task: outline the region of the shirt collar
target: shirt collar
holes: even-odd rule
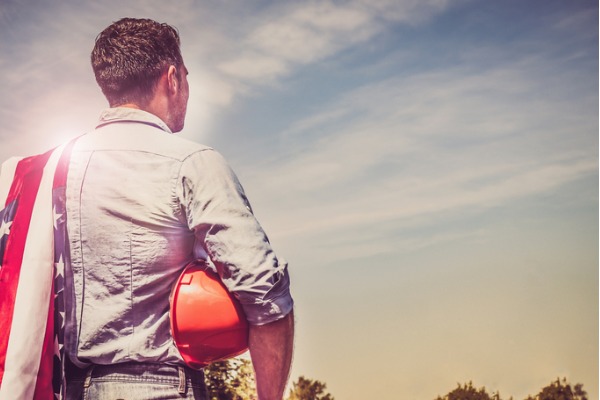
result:
[[[117,107],[113,108],[109,108],[103,111],[100,117],[99,122],[96,128],[109,124],[117,122],[136,122],[151,125],[163,130],[168,133],[172,133],[169,127],[157,116],[148,112],[142,110],[126,107]]]

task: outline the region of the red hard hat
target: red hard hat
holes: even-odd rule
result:
[[[186,267],[173,288],[170,301],[170,310],[171,332],[177,347],[186,364],[192,368],[199,369],[213,362],[237,356],[248,350],[248,324],[240,304],[227,290],[217,275],[208,269],[203,263],[193,262]]]

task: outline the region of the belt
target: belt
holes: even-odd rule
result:
[[[90,386],[93,379],[110,379],[111,374],[128,375],[140,381],[144,381],[144,372],[153,373],[152,378],[147,381],[152,382],[158,377],[171,380],[177,383],[179,393],[185,394],[187,389],[187,379],[189,378],[192,384],[204,386],[204,374],[200,371],[194,370],[186,366],[180,365],[172,365],[156,363],[129,362],[107,365],[102,365],[94,364],[86,368],[79,368],[67,360],[65,364],[65,373],[67,384],[75,382],[83,382],[83,387],[86,388]]]

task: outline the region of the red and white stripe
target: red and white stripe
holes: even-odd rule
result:
[[[52,358],[54,353],[53,302],[53,265],[54,261],[52,195],[53,184],[56,168],[66,144],[48,153],[19,160],[11,159],[3,164],[0,176],[0,210],[19,196],[19,204],[12,224],[0,273],[0,400],[54,400],[52,384]]]

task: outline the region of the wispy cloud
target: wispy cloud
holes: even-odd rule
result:
[[[304,3],[285,3],[273,7],[256,19],[256,24],[245,36],[244,40],[239,44],[240,53],[219,64],[219,70],[243,84],[260,84],[271,83],[280,77],[290,73],[296,66],[309,64],[323,59],[351,46],[367,41],[387,27],[390,22],[418,23],[443,10],[447,1],[431,1],[352,1],[339,3],[330,1],[312,1]]]
[[[577,98],[571,96],[573,85],[579,85],[577,72],[560,72],[546,66],[544,58],[529,57],[486,69],[460,68],[427,71],[420,74],[370,84],[350,92],[320,112],[298,121],[282,135],[289,151],[245,176],[258,191],[250,197],[269,205],[268,222],[277,235],[295,241],[300,237],[326,249],[326,253],[341,256],[349,253],[333,246],[341,245],[340,238],[346,237],[349,243],[356,238],[356,233],[379,229],[390,221],[410,226],[415,221],[422,226],[467,210],[481,212],[559,188],[566,183],[593,176],[597,171],[597,128],[593,122],[594,93],[581,87]],[[402,247],[396,237],[381,232],[381,240],[370,242],[374,247],[392,249]],[[283,199],[284,208],[270,202],[270,198]],[[419,244],[412,237],[403,248]],[[446,237],[466,234],[447,232]],[[546,87],[550,81],[554,82],[552,91]]]

